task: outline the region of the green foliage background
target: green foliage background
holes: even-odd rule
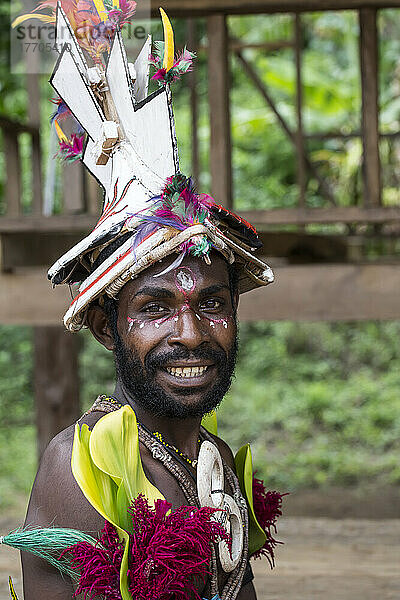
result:
[[[251,442],[256,468],[269,487],[287,491],[313,487],[322,489],[328,486],[384,486],[400,484],[399,452],[400,448],[400,322],[339,323],[335,324],[282,322],[242,324],[240,328],[240,350],[236,377],[231,390],[218,412],[220,434],[235,451],[244,443]],[[16,498],[27,493],[33,480],[36,464],[32,385],[32,332],[29,328],[1,326],[0,331],[0,474],[0,509],[14,503]],[[82,411],[86,409],[98,394],[112,392],[114,377],[113,358],[86,332],[82,332],[83,344],[80,365]]]

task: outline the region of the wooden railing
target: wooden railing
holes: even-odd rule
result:
[[[20,137],[23,134],[28,134],[30,138],[30,153],[32,201],[30,211],[32,215],[37,215],[41,214],[42,204],[41,163],[40,138],[39,129],[10,119],[4,116],[0,116],[0,127],[3,137],[3,148],[5,160],[6,172],[4,200],[5,212],[5,216],[13,218],[17,218],[21,216],[23,212],[21,203],[22,193],[22,175]]]
[[[80,164],[64,164],[61,171],[62,185],[62,206],[57,210],[57,214],[44,210],[43,196],[41,144],[39,128],[24,124],[0,115],[0,129],[2,133],[3,146],[0,150],[3,152],[5,164],[3,204],[3,211],[0,220],[0,232],[13,232],[30,230],[47,231],[85,231],[94,224],[99,213],[101,204],[101,193],[96,182]],[[29,155],[24,157],[25,164],[29,165],[23,173],[23,161],[21,151],[21,135],[29,135]],[[30,200],[28,205],[23,206],[24,186],[30,185],[29,196]]]
[[[312,223],[375,223],[400,222],[400,207],[383,208],[381,201],[381,168],[379,156],[379,142],[382,135],[378,128],[378,64],[377,9],[373,2],[350,2],[337,7],[355,8],[359,9],[361,86],[362,90],[362,130],[350,133],[330,132],[309,135],[303,128],[302,73],[301,61],[302,35],[301,12],[294,14],[294,39],[256,45],[230,38],[225,12],[266,12],[275,10],[273,1],[256,0],[251,4],[217,0],[213,10],[207,0],[196,0],[195,4],[181,3],[182,14],[188,15],[203,5],[208,16],[208,44],[198,49],[207,51],[209,63],[210,129],[210,169],[212,177],[212,195],[221,203],[233,208],[229,91],[228,54],[231,53],[275,117],[282,130],[294,146],[296,154],[299,192],[297,208],[289,209],[246,211],[242,213],[245,218],[264,228],[289,224],[302,226]],[[99,191],[96,182],[77,165],[65,165],[63,175],[63,202],[58,214],[39,221],[43,215],[43,205],[41,175],[40,138],[38,129],[0,117],[0,127],[3,132],[7,179],[5,190],[6,214],[0,220],[0,230],[9,227],[22,230],[34,222],[38,228],[59,231],[63,226],[68,230],[82,230],[94,223],[100,207]],[[306,142],[311,138],[329,139],[335,137],[360,137],[363,145],[363,203],[359,206],[342,207],[326,179],[310,156]],[[265,82],[243,52],[248,46],[268,50],[284,47],[293,47],[296,69],[296,102],[297,128],[290,127],[280,112]],[[30,135],[32,202],[27,215],[21,206],[22,189],[19,138],[22,133]],[[195,72],[189,78],[192,113],[192,170],[195,175],[199,172],[199,153],[197,129],[198,115]],[[306,186],[309,176],[317,181],[320,194],[326,201],[326,207],[314,209],[307,206]],[[292,0],[298,11],[315,9],[316,3],[311,1]],[[188,32],[192,47],[196,47],[196,29],[194,19],[189,19]],[[173,14],[180,12],[172,0],[166,4]],[[386,135],[391,137],[400,136],[398,132]],[[283,3],[280,10],[284,11],[287,4]],[[23,217],[19,224],[14,220]]]

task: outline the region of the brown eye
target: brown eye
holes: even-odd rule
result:
[[[221,308],[223,304],[221,300],[213,298],[209,298],[211,299],[204,300],[200,305],[200,309],[204,311],[213,311],[217,310]]]
[[[166,311],[165,307],[164,307],[159,304],[153,303],[147,306],[141,311],[150,315],[157,315]]]

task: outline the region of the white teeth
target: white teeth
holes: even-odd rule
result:
[[[207,370],[208,366],[196,366],[192,367],[167,367],[167,371],[172,375],[177,377],[186,378],[196,377],[200,376]]]

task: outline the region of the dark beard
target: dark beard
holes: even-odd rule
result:
[[[136,403],[148,412],[158,417],[181,419],[201,417],[215,409],[221,402],[230,387],[234,372],[238,346],[236,337],[228,353],[210,348],[204,345],[192,352],[182,346],[168,352],[156,354],[150,353],[146,356],[143,367],[138,357],[125,346],[118,334],[115,338],[115,359],[117,375],[127,393],[134,398]],[[162,368],[169,363],[189,359],[200,359],[211,360],[217,368],[217,375],[215,384],[196,405],[188,405],[180,402],[166,394],[161,388],[155,385],[154,381],[157,369]],[[181,392],[181,396],[191,396],[191,391],[189,388]]]

